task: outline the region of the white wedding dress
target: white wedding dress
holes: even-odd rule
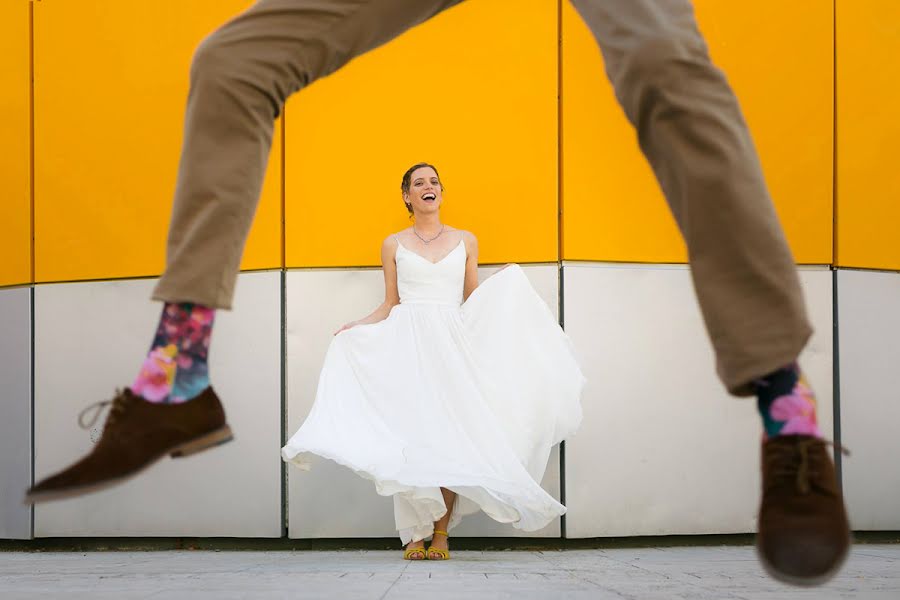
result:
[[[395,254],[400,302],[384,321],[343,331],[334,338],[326,355],[313,408],[303,424],[282,449],[283,459],[308,470],[304,453],[312,453],[342,464],[374,482],[378,493],[394,497],[396,525],[403,543],[428,537],[446,509],[439,487],[458,492],[448,531],[464,516],[482,510],[494,519],[527,531],[539,530],[566,510],[539,485],[552,446],[574,433],[581,420],[580,394],[585,383],[570,342],[547,305],[535,292],[519,265],[512,265],[487,279],[462,303],[466,252],[463,240],[436,264],[399,244]]]

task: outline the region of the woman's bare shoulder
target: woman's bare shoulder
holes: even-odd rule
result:
[[[398,241],[402,239],[404,235],[408,230],[402,230],[397,232],[389,234],[383,241],[383,245],[386,247],[391,247],[396,246]]]
[[[385,243],[388,243],[389,241],[395,245],[398,241],[402,243],[404,240],[408,240],[413,237],[413,229],[414,228],[410,227],[391,234],[385,239]]]
[[[396,251],[399,241],[398,239],[399,233],[391,233],[383,240],[382,247],[382,253],[388,252],[386,253],[392,254]]]
[[[473,232],[465,230],[458,230],[461,234],[463,239],[465,240],[467,244],[477,244],[477,238]]]

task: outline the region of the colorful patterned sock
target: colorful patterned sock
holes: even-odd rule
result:
[[[207,361],[211,334],[215,313],[214,309],[189,303],[166,303],[163,308],[160,323],[149,353],[132,387],[132,392],[148,401],[156,403],[180,403],[194,398],[209,386],[208,366]]]
[[[795,363],[771,373],[771,374],[755,382],[759,411],[763,419],[766,439],[780,435],[807,435],[822,438],[816,419],[816,400],[813,392],[806,382],[797,364]]]

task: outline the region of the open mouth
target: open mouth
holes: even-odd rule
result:
[[[432,193],[427,193],[422,196],[423,201],[432,201],[432,202],[436,200],[436,195]]]

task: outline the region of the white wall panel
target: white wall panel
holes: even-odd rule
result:
[[[852,451],[852,456],[843,458],[843,485],[852,527],[856,530],[900,530],[900,469],[897,464],[900,453],[900,312],[900,273],[840,270],[838,274],[840,396],[842,443]]]
[[[287,382],[287,437],[291,436],[299,428],[313,404],[320,369],[333,333],[345,323],[363,317],[383,301],[383,277],[380,270],[304,270],[288,272],[285,291],[287,306],[286,324],[287,342],[286,372]],[[378,496],[372,484],[345,468],[325,459],[313,458],[310,471],[303,471],[288,464],[288,535],[295,538],[346,537],[389,537],[395,534],[393,527],[393,505],[391,499]]]
[[[566,443],[567,536],[574,538],[614,536],[748,532],[755,530],[759,482],[759,447],[762,428],[753,399],[731,399],[715,376],[712,352],[704,330],[686,266],[657,266],[581,264],[564,267],[565,326],[584,362],[588,381],[584,399],[585,417],[581,430]],[[816,333],[800,359],[819,398],[819,419],[826,436],[832,433],[832,298],[831,273],[826,269],[811,269],[800,272]]]
[[[279,452],[281,438],[280,361],[280,273],[248,273],[239,276],[234,312],[217,312],[210,355],[210,377],[224,404],[236,441],[187,459],[161,461],[136,478],[117,487],[85,497],[39,505],[35,509],[35,536],[239,536],[276,537],[281,535],[281,477]],[[90,432],[78,428],[77,414],[91,403],[112,398],[115,387],[130,386],[148,350],[160,316],[161,304],[148,301],[155,280],[131,280],[37,286],[35,294],[35,415],[36,425],[35,476],[39,479],[67,465],[88,451],[102,427],[102,418]]]
[[[2,395],[0,402],[0,538],[26,539],[31,537],[31,509],[22,503],[25,491],[31,484],[31,321],[30,310],[31,288],[0,289],[0,370],[0,388]]]
[[[292,435],[302,423],[313,404],[320,369],[333,334],[343,323],[363,317],[380,304],[384,298],[383,277],[380,269],[348,270],[301,270],[289,272],[287,276],[287,386],[288,436]],[[292,466],[288,467],[289,536],[296,538],[352,537],[395,537],[392,499],[377,496],[373,484],[345,468],[325,459],[314,458],[311,471],[302,471]],[[550,265],[523,267],[536,289],[555,312],[558,308],[558,267]],[[480,513],[465,519],[453,535],[510,536],[522,534],[510,526],[502,526]],[[554,449],[543,484],[548,491],[558,497],[559,480],[558,453]],[[527,534],[531,536],[555,536],[559,534],[558,520],[541,531]],[[480,268],[482,280],[497,268]]]

